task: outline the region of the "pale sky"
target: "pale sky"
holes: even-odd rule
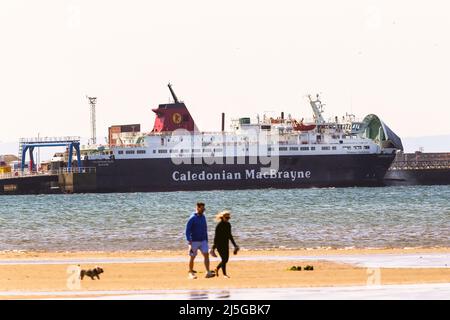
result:
[[[97,96],[97,132],[99,137],[107,137],[107,127],[113,124],[141,123],[143,130],[150,131],[155,117],[150,109],[168,101],[170,95],[166,85],[170,80],[179,98],[185,101],[201,131],[220,131],[220,114],[225,111],[227,118],[262,115],[265,111],[284,112],[299,118],[312,116],[305,94],[321,92],[326,106],[326,118],[351,112],[361,118],[370,113],[378,114],[400,137],[426,136],[450,134],[450,34],[450,5],[445,1],[295,1],[196,1],[148,1],[42,0],[38,1],[0,0],[0,142],[17,141],[20,137],[77,135],[89,137],[89,109],[85,95]]]

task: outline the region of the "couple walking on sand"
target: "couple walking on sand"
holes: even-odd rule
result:
[[[239,249],[233,238],[231,231],[231,225],[229,221],[231,218],[231,212],[227,211],[220,212],[216,216],[216,220],[218,223],[216,227],[213,246],[210,252],[209,252],[208,241],[207,225],[206,218],[204,214],[205,210],[205,204],[200,201],[197,205],[196,212],[193,213],[189,219],[186,226],[186,238],[188,242],[190,259],[189,264],[189,278],[194,279],[198,278],[194,269],[194,261],[199,249],[204,257],[204,262],[207,273],[205,278],[210,278],[219,275],[219,270],[222,269],[223,277],[228,278],[226,267],[229,257],[229,241],[231,241],[235,248],[234,253],[236,255]],[[221,261],[213,272],[210,269],[209,253],[213,256],[216,257],[215,250],[216,248],[221,258]]]

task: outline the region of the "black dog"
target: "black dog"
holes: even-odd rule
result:
[[[86,276],[90,277],[93,280],[95,280],[94,277],[97,277],[97,279],[100,279],[99,274],[103,273],[104,272],[102,268],[97,266],[93,269],[83,270],[80,271],[80,277],[82,281],[85,275]]]

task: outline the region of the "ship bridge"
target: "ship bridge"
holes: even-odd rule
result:
[[[375,114],[370,114],[365,117],[363,121],[364,133],[366,137],[373,140],[378,143],[384,148],[394,148],[403,151],[403,147],[401,139]]]

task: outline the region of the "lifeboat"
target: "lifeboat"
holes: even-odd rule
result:
[[[279,119],[270,118],[271,124],[280,124],[282,123],[282,119],[277,118]]]
[[[293,127],[295,131],[310,131],[316,128],[316,125],[314,124],[306,124],[306,125],[301,122],[299,124],[296,120]]]

